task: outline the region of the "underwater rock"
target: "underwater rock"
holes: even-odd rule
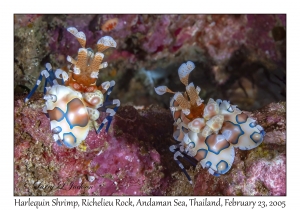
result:
[[[166,137],[167,133],[163,132],[166,122],[170,117],[167,111],[163,111],[159,110],[153,114],[146,111],[140,115],[134,107],[121,107],[114,119],[108,134],[102,131],[98,136],[94,130],[90,131],[85,143],[76,148],[70,149],[58,145],[53,141],[48,119],[42,111],[43,102],[40,94],[36,94],[27,105],[23,103],[24,97],[15,97],[15,147],[14,151],[15,183],[15,195],[163,195],[166,193],[167,181],[170,177],[164,176],[164,169],[162,165],[161,156],[152,144],[154,137],[158,141],[163,142]],[[161,129],[154,129],[157,127]]]
[[[24,104],[24,96],[15,96],[14,107],[14,195],[21,195],[154,195],[286,195],[286,164],[285,135],[278,136],[274,131],[285,132],[285,103],[273,103],[260,110],[250,113],[265,129],[270,139],[263,142],[259,147],[249,151],[243,151],[235,149],[236,156],[232,168],[227,174],[217,177],[211,175],[199,165],[195,168],[183,161],[183,163],[194,180],[194,185],[189,184],[173,159],[173,154],[169,151],[169,147],[172,143],[172,117],[170,111],[156,106],[151,106],[137,109],[132,106],[121,106],[114,118],[108,133],[102,131],[98,136],[92,128],[83,144],[76,148],[70,149],[58,146],[53,140],[48,119],[42,111],[44,101],[41,94],[35,94],[31,99],[28,104]]]
[[[168,73],[167,69],[189,60],[200,63],[207,67],[203,71],[212,76],[213,80],[205,90],[210,91],[216,91],[216,86],[220,85],[222,90],[226,90],[224,97],[231,101],[229,97],[237,88],[235,82],[244,83],[240,78],[246,78],[254,82],[258,89],[254,91],[253,95],[266,95],[263,85],[274,81],[278,83],[277,79],[284,81],[286,53],[286,16],[281,14],[253,15],[175,15],[171,14],[165,15],[109,14],[97,15],[93,14],[83,15],[72,14],[68,15],[18,15],[14,15],[15,55],[15,85],[31,88],[46,62],[51,63],[54,69],[67,67],[66,57],[77,55],[79,44],[65,28],[72,26],[85,33],[87,40],[87,46],[92,48],[99,38],[106,35],[113,37],[119,47],[115,50],[106,52],[104,59],[110,63],[108,67],[100,72],[103,81],[114,79],[118,83],[129,70],[136,72],[144,70],[151,72],[157,70],[164,74],[162,78],[171,78],[173,70]],[[267,95],[273,100],[268,100],[260,106],[256,105],[255,109],[274,101],[285,100],[271,91],[279,84],[274,84]],[[117,96],[122,102],[129,102],[131,89]],[[149,96],[149,91],[143,81],[137,81],[138,85],[143,87],[139,90],[142,95]],[[109,30],[101,30],[102,26],[108,22],[116,19],[119,21]],[[252,92],[247,86],[251,87],[243,84],[243,88],[238,90],[246,89],[250,96]],[[268,81],[261,81],[264,74],[268,74]],[[246,109],[256,104],[252,100],[250,106],[244,105]],[[129,78],[132,82],[139,79],[134,76]],[[123,89],[115,86],[116,94]],[[153,101],[148,101],[146,105],[150,105]],[[133,84],[132,89],[137,88]]]
[[[280,103],[272,103],[266,106],[260,111],[254,112],[254,114],[258,121],[262,122],[262,126],[266,129],[266,135],[264,138],[264,143],[269,144],[285,145],[286,143],[286,104],[287,103],[284,102]]]

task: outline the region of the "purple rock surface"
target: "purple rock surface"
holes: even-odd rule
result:
[[[286,14],[246,15],[215,15],[181,14],[152,15],[124,14],[50,15],[14,14],[14,90],[15,94],[14,107],[14,195],[286,195],[286,103]],[[175,90],[183,91],[183,86],[178,78],[178,66],[189,60],[196,64],[196,68],[191,74],[191,80],[201,88],[200,97],[206,101],[210,98],[228,100],[243,110],[249,110],[248,114],[255,118],[266,131],[264,142],[258,147],[249,151],[235,150],[235,160],[229,172],[220,177],[214,177],[199,166],[193,167],[183,160],[184,165],[194,182],[191,186],[173,159],[173,155],[169,150],[169,146],[173,144],[172,133],[173,120],[169,109],[169,98],[155,96],[154,87],[165,85]],[[26,94],[35,84],[38,76],[47,62],[51,63],[54,69],[60,68],[67,71],[67,56],[76,56],[80,46],[76,39],[66,30],[70,25],[84,32],[87,39],[87,47],[95,48],[97,41],[104,36],[111,36],[118,43],[116,48],[105,51],[104,61],[108,61],[108,67],[100,71],[98,85],[105,81],[116,80],[116,85],[110,97],[121,100],[121,106],[115,116],[108,133],[102,132],[98,135],[91,129],[85,141],[80,147],[70,149],[56,145],[52,138],[49,121],[43,113],[42,84],[27,105],[23,102]],[[109,31],[102,31],[102,26],[108,21],[116,18],[119,22]]]
[[[87,47],[95,48],[97,41],[102,37],[107,35],[113,37],[117,43],[117,48],[105,52],[105,60],[110,65],[101,71],[101,82],[113,79],[117,81],[114,96],[124,103],[132,103],[136,105],[149,105],[154,103],[162,106],[168,103],[154,96],[153,87],[163,84],[169,86],[177,76],[177,69],[180,64],[188,60],[195,62],[199,72],[194,74],[194,81],[198,81],[202,89],[206,88],[207,94],[203,93],[202,98],[223,98],[238,104],[245,110],[255,110],[275,101],[285,100],[286,48],[286,18],[285,14],[249,15],[245,14],[239,15],[163,15],[111,14],[97,15],[93,14],[83,15],[24,15],[14,15],[15,53],[15,87],[17,92],[22,92],[24,88],[31,88],[46,62],[50,62],[54,69],[60,68],[67,69],[66,59],[68,55],[75,56],[80,46],[76,39],[66,29],[72,26],[85,33],[87,40]],[[117,25],[111,31],[104,31],[100,28],[108,21],[115,18],[119,19]],[[130,94],[139,88],[140,97]]]
[[[173,154],[167,149],[172,143],[172,117],[169,111],[156,106],[152,106],[138,110],[131,106],[121,106],[115,117],[108,133],[102,131],[98,136],[94,130],[90,131],[85,143],[76,148],[70,149],[63,146],[58,146],[52,139],[48,118],[42,112],[43,101],[40,94],[36,94],[28,104],[23,104],[24,96],[15,96],[15,105],[14,180],[14,195],[286,195],[286,166],[285,135],[281,135],[279,140],[274,128],[279,123],[285,124],[285,103],[273,103],[261,110],[254,112],[252,117],[257,118],[260,124],[263,124],[269,138],[274,138],[273,141],[266,141],[259,147],[249,151],[243,151],[236,149],[236,155],[232,169],[226,174],[218,178],[213,176],[198,166],[194,168],[185,163],[196,184],[190,185],[176,163],[173,160]],[[276,117],[276,121],[265,120],[269,116]],[[280,131],[285,133],[285,127],[281,127]]]

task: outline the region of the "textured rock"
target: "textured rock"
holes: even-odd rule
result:
[[[107,35],[111,36],[117,41],[117,49],[105,51],[105,59],[110,65],[105,69],[101,70],[101,79],[98,83],[112,79],[116,80],[114,96],[123,102],[144,105],[157,104],[166,106],[168,102],[148,95],[152,95],[154,86],[164,84],[168,86],[177,78],[177,67],[188,60],[194,61],[199,68],[193,75],[194,79],[204,91],[202,96],[206,101],[209,97],[226,99],[240,105],[241,108],[248,110],[255,110],[274,101],[285,100],[286,48],[286,15],[255,15],[139,15],[135,14],[115,15],[106,14],[102,15],[74,15],[14,15],[15,47],[14,54],[15,85],[20,93],[25,88],[32,88],[38,75],[46,62],[50,62],[54,69],[67,67],[66,57],[76,55],[79,47],[77,40],[65,29],[71,25],[86,34],[87,46],[93,48],[100,37]],[[106,21],[118,18],[118,24],[110,31],[106,32],[100,29]],[[140,97],[131,95],[138,88]]]
[[[164,132],[164,127],[167,123],[170,117],[168,112],[160,110],[154,111],[158,108],[151,108],[142,112],[141,115],[132,107],[121,107],[112,124],[109,133],[102,132],[101,134],[97,135],[94,130],[91,130],[84,144],[79,148],[70,149],[60,146],[53,142],[49,126],[49,121],[46,116],[42,113],[41,108],[44,101],[35,97],[27,106],[23,102],[24,98],[16,97],[15,104],[15,152],[14,156],[15,168],[15,194],[18,195],[164,195],[166,192],[166,182],[170,177],[165,176],[161,158],[165,155],[160,155],[152,144],[154,142],[163,142],[167,138],[168,132]]]
[[[131,106],[121,106],[116,115],[108,133],[102,131],[98,136],[93,129],[91,130],[84,144],[77,148],[70,149],[59,146],[53,142],[49,127],[49,121],[42,111],[43,100],[40,94],[35,94],[28,104],[23,104],[24,96],[15,96],[15,116],[14,171],[15,195],[286,195],[286,168],[285,135],[278,136],[272,133],[278,125],[280,132],[285,132],[285,103],[273,103],[263,109],[252,113],[252,117],[257,118],[259,122],[273,139],[265,141],[261,146],[249,151],[243,151],[236,149],[236,156],[231,170],[226,174],[219,177],[214,177],[198,165],[195,169],[185,162],[184,164],[196,184],[190,185],[178,166],[173,160],[173,155],[168,149],[172,142],[172,118],[170,112],[156,106],[152,106],[138,110]],[[272,116],[272,120],[265,120]]]
[[[267,133],[264,139],[264,143],[283,145],[287,144],[286,143],[286,103],[272,103],[267,106],[263,108],[261,112],[255,112],[255,115],[258,121],[259,121],[263,124],[261,124],[265,129]]]
[[[286,14],[250,15],[129,15],[93,15],[73,15],[14,15],[14,41],[15,127],[14,170],[15,195],[286,195],[286,103],[277,101],[285,101],[286,89]],[[264,127],[266,134],[263,144],[250,151],[235,150],[236,155],[231,171],[220,177],[214,177],[198,166],[195,168],[182,161],[196,184],[190,185],[174,160],[169,148],[172,143],[172,126],[173,120],[169,111],[159,107],[169,107],[169,98],[153,96],[155,86],[164,85],[180,91],[184,88],[179,81],[177,70],[179,65],[188,60],[195,62],[196,67],[191,76],[195,84],[202,88],[200,97],[206,101],[210,98],[228,100],[243,110],[254,111],[248,113]],[[77,148],[71,149],[60,147],[53,142],[48,119],[42,112],[43,101],[41,94],[36,94],[26,106],[23,102],[24,93],[33,87],[46,62],[50,62],[54,69],[60,68],[67,69],[66,55],[76,56],[79,46],[77,40],[65,29],[72,25],[87,36],[87,47],[93,48],[100,37],[108,35],[116,40],[118,48],[106,51],[104,61],[108,62],[108,67],[100,71],[98,84],[113,79],[117,82],[111,97],[120,99],[122,105],[116,115],[108,133],[101,132],[98,136],[92,129],[83,145]],[[118,18],[118,24],[108,32],[101,30],[102,25],[114,18]],[[137,105],[138,110],[131,106],[123,104]],[[41,85],[37,91],[42,91]]]

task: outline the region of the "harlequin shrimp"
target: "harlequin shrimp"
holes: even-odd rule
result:
[[[178,70],[180,81],[187,87],[184,93],[171,91],[167,86],[160,86],[155,89],[156,93],[161,95],[167,92],[174,94],[170,102],[170,107],[174,120],[174,128],[173,137],[179,143],[170,147],[170,151],[174,153],[174,159],[182,170],[192,185],[192,180],[184,167],[178,158],[179,156],[188,160],[191,157],[198,161],[203,168],[207,168],[210,174],[217,176],[227,173],[232,165],[235,156],[234,147],[244,150],[249,150],[256,147],[262,143],[265,133],[262,127],[256,123],[256,121],[228,101],[219,99],[217,100],[209,99],[208,103],[204,104],[202,99],[199,97],[200,87],[195,87],[193,83],[188,83],[189,75],[195,67],[193,62],[189,61],[180,66]]]
[[[27,102],[36,90],[41,82],[43,77],[45,77],[44,92],[45,105],[43,111],[50,120],[51,129],[54,141],[60,145],[63,144],[70,148],[78,146],[86,137],[89,131],[90,125],[94,127],[98,134],[106,123],[106,133],[110,126],[112,119],[120,105],[119,99],[109,100],[109,96],[115,84],[115,81],[103,82],[100,86],[96,86],[96,81],[98,78],[98,70],[107,67],[107,62],[102,63],[104,56],[102,52],[111,47],[116,47],[116,43],[113,38],[109,36],[105,36],[99,39],[97,43],[97,50],[96,54],[91,48],[85,48],[86,42],[86,37],[84,33],[73,27],[66,29],[76,37],[81,46],[78,51],[77,60],[68,55],[67,61],[70,62],[68,75],[65,71],[58,69],[53,72],[51,64],[46,63],[46,69],[41,72],[36,84],[24,101]],[[100,117],[100,112],[104,112],[109,115],[101,122],[100,127],[96,120]]]

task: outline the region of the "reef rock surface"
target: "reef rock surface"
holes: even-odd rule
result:
[[[195,168],[183,162],[195,183],[191,186],[173,159],[173,155],[168,149],[172,143],[172,117],[169,111],[157,106],[150,106],[142,109],[138,109],[132,106],[121,106],[115,116],[108,133],[102,132],[98,135],[91,129],[84,144],[77,148],[69,149],[63,146],[58,146],[52,139],[49,121],[42,111],[43,101],[41,94],[35,94],[28,104],[24,104],[24,96],[15,96],[14,107],[14,195],[286,195],[286,189],[286,112],[286,106],[284,102],[278,103],[272,103],[262,109],[249,114],[259,122],[265,129],[267,133],[264,142],[259,147],[249,151],[242,151],[235,148],[236,156],[232,168],[228,173],[220,177],[214,177],[205,170],[201,169],[199,165]]]
[[[157,104],[167,107],[168,99],[157,98],[153,90],[154,86],[165,85],[171,88],[180,85],[177,73],[178,67],[184,62],[191,60],[197,65],[193,75],[193,81],[204,90],[201,94],[201,98],[208,100],[209,97],[229,100],[247,110],[255,110],[275,101],[285,101],[286,61],[286,14],[267,14],[263,15],[251,14],[220,15],[198,14],[163,14],[159,15],[151,14],[94,14],[44,15],[15,14],[14,19],[14,77],[15,91],[22,92],[24,88],[30,89],[35,85],[36,79],[47,62],[51,63],[54,69],[68,67],[67,56],[76,56],[80,46],[75,37],[65,29],[72,26],[85,33],[87,41],[87,47],[94,49],[97,42],[103,36],[111,36],[117,43],[117,48],[105,51],[104,61],[108,61],[108,67],[100,71],[101,77],[98,86],[104,81],[116,80],[116,85],[114,89],[113,96],[123,102],[141,105]],[[103,30],[103,25],[112,20],[118,20],[115,26],[108,30]],[[41,86],[38,90],[42,92]]]

